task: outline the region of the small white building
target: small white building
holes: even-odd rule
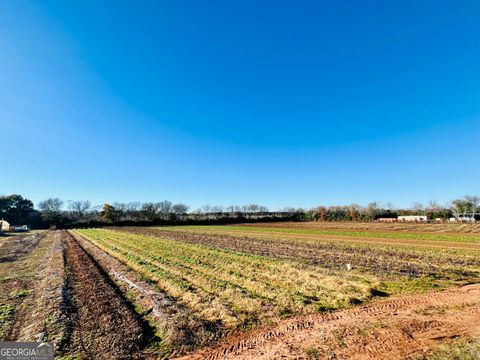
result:
[[[415,215],[408,215],[404,216],[398,216],[398,221],[401,222],[427,222],[428,220],[427,216]]]
[[[450,219],[455,219],[456,222],[468,222],[473,223],[477,221],[480,217],[480,213],[463,213],[465,214],[460,214],[453,218]]]
[[[0,231],[5,231],[3,232],[9,231],[10,227],[10,224],[6,221],[2,219],[1,221],[0,219]]]

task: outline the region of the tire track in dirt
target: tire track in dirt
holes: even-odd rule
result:
[[[313,352],[321,358],[344,359],[402,359],[419,351],[427,349],[445,340],[465,336],[480,336],[480,283],[444,291],[380,301],[375,303],[329,314],[315,315],[284,321],[275,326],[232,337],[216,347],[205,349],[181,358],[182,360],[193,359],[269,359],[288,358],[303,359],[308,358],[309,352]]]
[[[81,358],[98,359],[127,359],[134,358],[145,343],[149,335],[144,323],[134,311],[132,306],[123,296],[106,274],[76,241],[66,232],[62,232],[62,236],[65,243],[67,274],[67,288],[72,301],[69,311],[71,318],[71,327],[67,337],[66,345],[60,351],[65,354],[76,355]]]

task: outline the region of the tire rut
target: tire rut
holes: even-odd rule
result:
[[[480,335],[480,321],[480,284],[450,290],[389,300],[383,300],[376,303],[329,314],[309,316],[285,321],[273,327],[234,337],[228,339],[221,345],[186,356],[180,359],[246,359],[307,358],[307,351],[313,347],[324,357],[340,359],[373,359],[377,358],[402,359],[414,353],[428,348],[443,340],[464,336]]]

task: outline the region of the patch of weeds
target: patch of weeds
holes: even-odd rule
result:
[[[51,324],[56,320],[55,316],[51,315],[48,315],[43,321],[43,322],[45,326],[49,326]]]
[[[386,327],[387,325],[380,321],[375,321],[371,323],[372,327],[376,329],[381,329]]]
[[[365,337],[369,336],[369,332],[365,329],[358,329],[357,331],[357,335],[364,337]]]
[[[371,297],[387,297],[390,295],[387,292],[380,290],[376,288],[370,288],[369,291]]]
[[[13,307],[7,304],[0,304],[0,324],[4,324],[12,320],[13,319],[14,309]]]
[[[282,318],[288,318],[292,316],[293,314],[292,310],[289,308],[284,308],[279,311],[279,316]]]
[[[311,296],[303,294],[297,293],[296,295],[299,302],[300,303],[304,305],[308,305],[313,303],[320,300],[319,299],[317,296]]]
[[[170,346],[166,344],[165,343],[158,335],[155,335],[155,338],[150,341],[148,347],[148,349],[154,352],[156,356],[160,359],[168,359],[171,352],[172,351]]]
[[[7,331],[8,331],[9,323],[13,320],[14,316],[14,309],[12,306],[5,304],[0,304],[0,340],[4,339],[5,336]]]
[[[363,303],[364,302],[360,299],[355,297],[349,297],[347,301],[347,305],[359,305]]]
[[[423,293],[427,291],[440,288],[439,287],[432,277],[425,276],[419,278],[405,279],[393,281],[389,281],[385,282],[380,285],[380,290],[389,294],[419,293]]]
[[[480,341],[471,339],[469,340],[463,341],[439,346],[432,351],[426,354],[422,354],[415,359],[417,360],[476,360],[480,359]]]
[[[14,291],[9,294],[11,299],[19,299],[27,296],[31,294],[32,292],[32,290],[28,290],[24,289],[22,290]]]
[[[242,324],[241,327],[243,330],[249,330],[254,328],[258,325],[259,321],[258,317],[254,315],[251,315],[251,316],[245,319]]]
[[[71,273],[71,268],[67,263],[64,267],[65,274],[67,275]]]
[[[359,292],[359,288],[353,285],[348,285],[346,286],[342,286],[339,291],[340,291],[340,293],[346,294]]]
[[[343,348],[348,346],[345,340],[343,335],[342,335],[340,331],[336,330],[333,330],[332,333],[336,340],[339,346]]]
[[[317,360],[321,358],[321,353],[318,349],[313,347],[310,347],[306,349],[306,358],[309,360]]]
[[[338,306],[333,305],[328,303],[323,302],[319,302],[315,304],[315,310],[319,312],[330,312],[334,311],[338,309]]]

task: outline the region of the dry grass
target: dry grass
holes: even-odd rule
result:
[[[239,327],[246,327],[280,317],[330,310],[346,307],[369,299],[373,288],[380,284],[375,276],[365,276],[353,271],[339,270],[335,271],[294,261],[281,261],[260,256],[171,240],[110,230],[77,230],[77,232],[98,246],[155,282],[169,294],[209,321],[220,321],[226,328]]]
[[[0,250],[0,340],[7,341],[13,337],[13,326],[22,308],[25,308],[31,300],[34,286],[39,267],[43,264],[42,262],[45,258],[45,253],[51,241],[49,236],[42,238],[38,233],[29,233],[21,235],[3,238]]]

